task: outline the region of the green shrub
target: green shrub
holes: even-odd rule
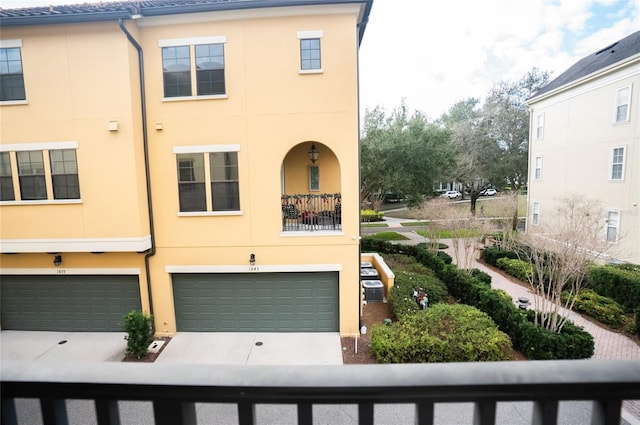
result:
[[[533,275],[533,268],[531,264],[525,261],[517,259],[510,259],[505,257],[497,259],[497,267],[504,271],[510,275],[522,281],[528,281]]]
[[[416,314],[407,316],[390,326],[373,326],[371,336],[372,352],[379,362],[386,363],[462,362],[469,361],[489,361],[508,360],[511,356],[511,342],[506,334],[498,330],[489,316],[473,307],[462,305],[438,304]]]
[[[610,326],[614,328],[619,328],[623,326],[625,319],[625,315],[623,309],[613,299],[599,295],[595,291],[587,289],[580,292],[574,303],[574,310],[580,312],[584,313],[602,323]],[[562,300],[566,302],[569,294],[563,293]]]
[[[452,262],[452,258],[450,255],[443,251],[437,251],[436,254],[436,256],[442,260],[445,264],[451,264]]]
[[[361,210],[361,220],[364,222],[373,222],[382,221],[384,216],[384,213],[379,211],[369,210]]]
[[[640,337],[640,306],[636,308],[634,312],[635,316],[634,328],[636,335]]]
[[[565,323],[560,333],[550,331],[533,323],[534,311],[529,310],[527,313],[527,321],[523,322],[521,339],[519,348],[529,360],[573,359],[587,359],[592,357],[594,352],[594,343],[593,336],[579,327],[570,322]]]
[[[127,341],[127,345],[126,354],[135,356],[136,358],[140,358],[147,354],[149,345],[153,342],[153,337],[154,333],[153,328],[153,320],[152,316],[148,315],[141,311],[132,310],[124,316],[124,330],[128,335],[124,337]]]
[[[412,295],[414,288],[422,288],[428,296],[429,306],[437,303],[446,302],[448,294],[445,285],[436,277],[432,274],[424,275],[401,271],[396,273],[394,269],[395,277],[394,285],[390,292],[389,304],[394,315],[398,320],[408,314],[414,314],[420,310],[418,305]]]
[[[518,255],[514,252],[502,250],[497,247],[487,247],[481,251],[481,257],[485,263],[493,266],[497,266],[497,260],[500,258],[504,258],[517,259]]]
[[[599,294],[613,299],[628,313],[632,312],[636,306],[640,305],[640,271],[638,271],[638,266],[627,264],[618,265],[596,266],[588,268],[586,277],[587,279],[587,286],[595,291]]]
[[[471,276],[482,282],[489,286],[491,285],[491,283],[492,279],[490,275],[474,267],[471,271]]]

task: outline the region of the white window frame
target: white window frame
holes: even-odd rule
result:
[[[205,187],[206,205],[207,211],[193,211],[185,212],[179,211],[179,205],[177,215],[180,217],[207,216],[226,216],[243,215],[242,210],[234,211],[212,211],[213,202],[210,185],[211,179],[211,174],[209,158],[209,153],[220,152],[240,152],[240,144],[222,144],[220,145],[207,145],[185,146],[173,146],[173,154],[190,154],[199,153],[204,155]],[[178,193],[177,189],[176,187],[176,193]]]
[[[609,168],[609,181],[616,182],[623,182],[625,179],[625,172],[626,154],[627,152],[626,145],[619,146],[615,146],[611,148]],[[614,163],[615,152],[618,148],[623,150],[622,161],[621,165],[622,165],[621,175],[620,178],[614,178],[613,171],[613,167],[616,165],[620,165],[620,163]]]
[[[538,202],[533,202],[532,207],[532,225],[539,225],[540,211],[540,203]]]
[[[606,214],[604,230],[604,240],[609,243],[613,244],[617,244],[619,240],[621,219],[621,210],[617,209],[607,209]],[[615,229],[615,240],[611,241],[608,236],[609,236],[609,229]],[[617,220],[613,221],[613,226],[610,217],[611,214],[617,214]]]
[[[544,121],[545,117],[544,113],[537,115],[536,128],[536,140],[542,140],[544,137]]]
[[[42,142],[32,143],[4,144],[0,145],[0,152],[9,152],[10,156],[11,168],[15,200],[9,201],[0,201],[0,205],[27,205],[50,204],[79,204],[83,202],[82,198],[72,199],[55,199],[53,189],[53,177],[50,160],[49,151],[54,150],[76,150],[76,165],[78,165],[78,154],[77,156],[78,145],[78,141],[61,141],[59,142]],[[20,190],[19,175],[19,171],[17,165],[16,153],[23,151],[38,151],[42,152],[47,199],[25,200],[20,199],[21,194]]]
[[[630,118],[632,91],[632,83],[616,90],[615,100],[615,104],[613,120],[614,124],[621,124],[630,122]],[[627,108],[626,111],[626,116],[622,119],[618,119],[618,109],[625,104]],[[620,92],[628,89],[628,93],[625,100],[619,101]]]
[[[542,178],[542,156],[540,155],[534,158],[533,176],[533,180],[536,181],[540,181]]]
[[[28,104],[26,89],[26,83],[24,80],[24,59],[22,56],[22,50],[23,44],[22,39],[9,39],[5,40],[0,40],[0,48],[19,48],[21,52],[21,59],[23,70],[23,83],[25,87],[25,99],[19,100],[12,100],[0,101],[0,105],[6,106],[11,105],[23,105]]]
[[[317,69],[306,69],[308,70],[299,69],[299,74],[320,74],[324,72],[322,66],[323,62],[322,57],[323,57],[322,50],[322,46],[323,30],[307,30],[305,31],[297,31],[298,47],[298,53],[301,54],[300,49],[300,40],[307,39],[320,39],[320,51],[321,67]],[[301,63],[299,59],[298,64],[299,68],[301,68]]]
[[[166,47],[172,47],[189,46],[190,55],[191,96],[186,96],[164,97],[164,81],[162,86],[163,93],[162,102],[170,102],[190,100],[228,99],[228,93],[211,95],[197,95],[197,80],[196,73],[197,71],[195,63],[195,46],[209,44],[222,44],[226,46],[227,38],[224,34],[218,36],[189,37],[187,38],[163,39],[159,40],[158,45],[160,48],[162,57],[162,49]],[[225,51],[225,87],[227,83],[226,62],[226,48]]]

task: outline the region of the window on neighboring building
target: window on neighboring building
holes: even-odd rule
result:
[[[612,149],[610,180],[624,180],[624,174],[625,152],[625,147],[616,147]]]
[[[629,121],[630,113],[631,86],[627,86],[617,90],[616,98],[615,121],[617,123],[625,122]]]
[[[533,204],[532,213],[532,224],[537,225],[539,224],[540,209],[540,205],[538,202],[534,202]]]
[[[79,178],[76,149],[78,142],[48,142],[40,143],[5,145],[6,149],[0,152],[1,201],[41,201],[64,200],[80,200]],[[17,180],[19,188],[15,192],[13,185]],[[15,170],[12,164],[17,165]]]
[[[224,47],[227,38],[223,36],[216,36],[212,37],[200,37],[184,39],[161,40],[163,73],[164,97],[169,98],[187,97],[198,96],[217,96],[226,95]]]
[[[193,154],[178,154],[177,159],[179,191],[179,204],[181,212],[206,211],[205,171],[204,164],[204,158],[202,153],[195,153]]]
[[[20,47],[9,47],[7,48],[0,48],[0,101],[26,100],[22,63]]]
[[[544,114],[541,114],[537,116],[536,135],[536,139],[539,140],[543,139],[544,133]]]
[[[15,200],[14,188],[13,187],[13,180],[11,167],[10,156],[9,152],[0,152],[0,201],[11,201]]]
[[[312,31],[298,31],[297,36],[299,40],[300,52],[300,73],[322,73],[321,58],[321,39],[323,36],[323,30],[314,30]]]
[[[311,38],[309,39],[301,39],[300,42],[301,70],[317,70],[321,69],[320,44],[320,38]]]
[[[210,154],[211,194],[212,192],[212,211],[236,211],[240,209],[239,202],[239,189],[237,152],[215,152]]]
[[[43,155],[42,151],[21,151],[16,153],[20,188],[21,200],[40,200],[47,199],[47,194],[45,178],[45,173]]]
[[[208,146],[174,147],[177,159],[178,178],[179,188],[179,205],[181,213],[198,212],[208,213],[240,212],[238,156],[239,145],[212,145]]]
[[[620,217],[620,210],[607,210],[606,229],[606,242],[617,243],[619,235]]]
[[[225,94],[224,49],[223,44],[205,44],[205,45],[195,45],[196,74],[197,86],[197,93],[199,96],[204,95],[214,95]]]
[[[54,199],[80,199],[79,183],[76,154],[75,149],[61,149],[59,150],[49,150],[53,192]]]
[[[538,155],[535,159],[534,176],[534,180],[539,180],[541,179],[542,165],[542,157]]]

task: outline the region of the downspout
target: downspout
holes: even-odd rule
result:
[[[145,255],[145,267],[146,279],[149,302],[149,314],[153,316],[153,307],[149,259],[156,254],[154,222],[150,176],[150,167],[148,143],[147,115],[146,110],[146,98],[144,74],[143,49],[126,28],[123,23],[123,19],[119,17],[118,24],[138,53],[139,78],[141,101],[142,129],[143,135],[143,144],[145,168],[146,187],[150,232],[150,238],[151,246]]]

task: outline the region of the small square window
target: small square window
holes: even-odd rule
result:
[[[21,54],[21,49],[18,47],[12,47],[10,48],[0,48],[0,101],[26,100]]]
[[[321,70],[320,38],[309,38],[307,39],[300,39],[300,46],[301,70]]]

